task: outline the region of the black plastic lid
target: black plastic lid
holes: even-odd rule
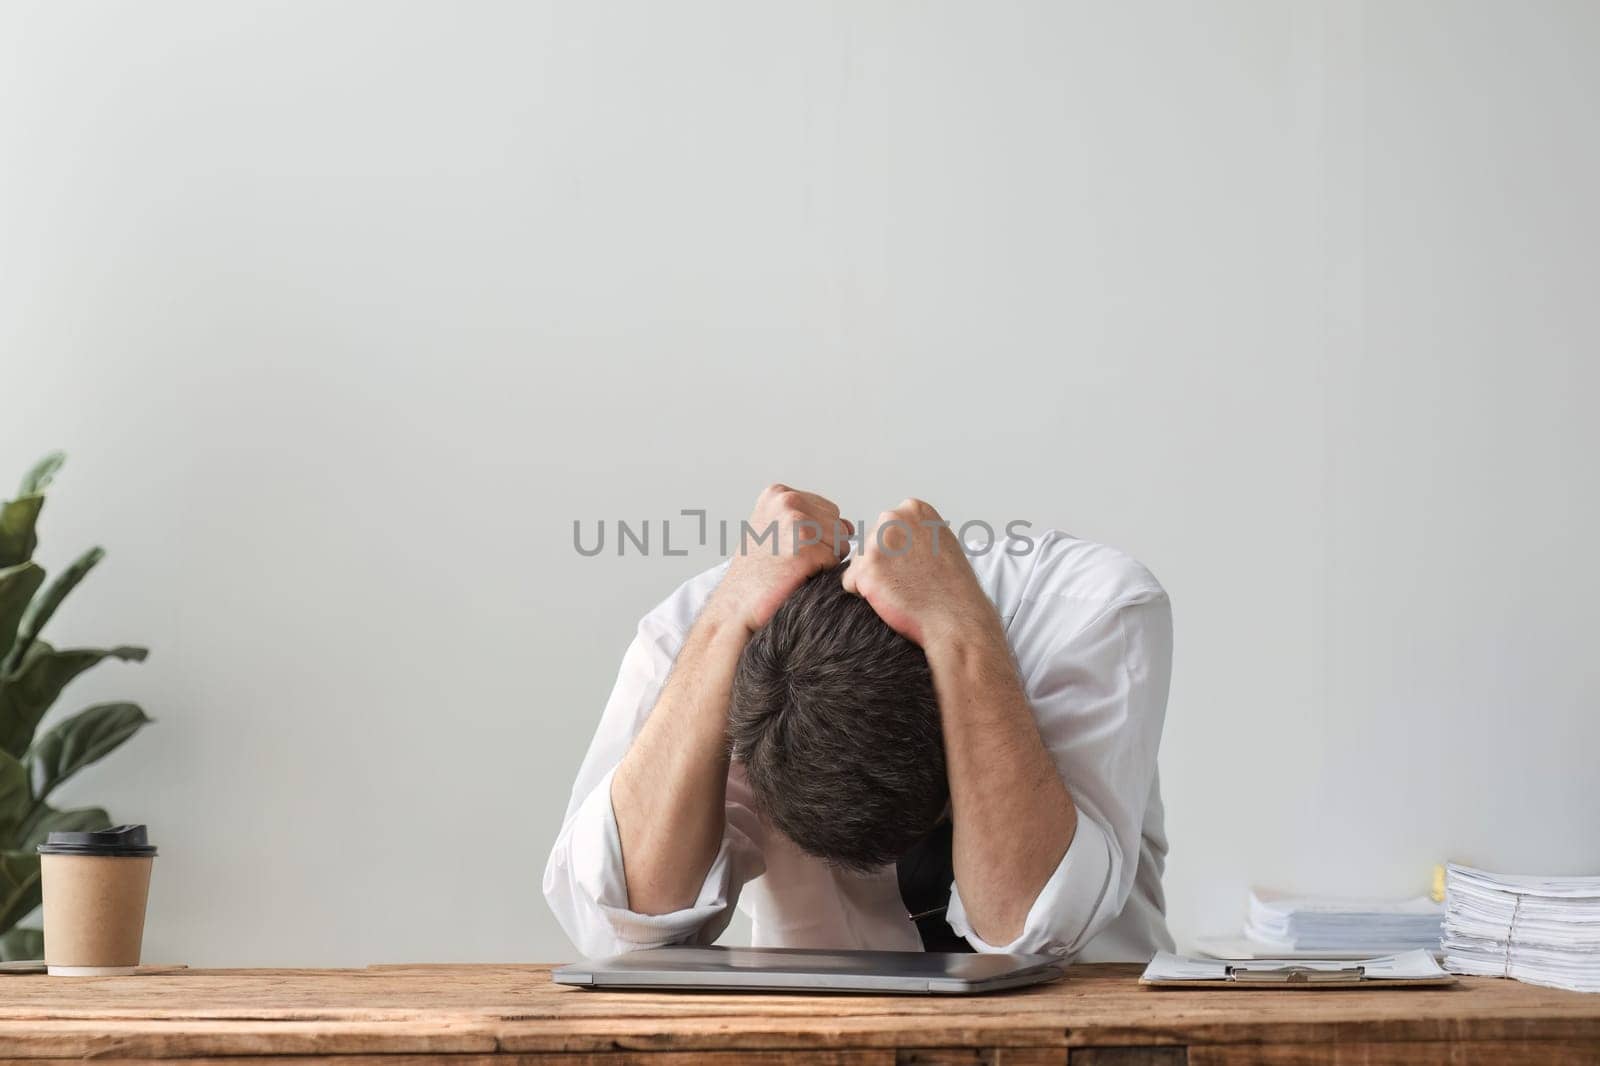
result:
[[[50,831],[46,842],[38,846],[37,851],[41,854],[147,857],[157,855],[157,848],[148,842],[147,829],[144,824],[115,826],[107,829],[88,832]]]

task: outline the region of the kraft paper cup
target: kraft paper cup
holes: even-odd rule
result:
[[[148,843],[146,828],[140,824],[87,833],[53,832],[39,848],[43,891],[45,956],[48,974],[59,976],[96,976],[132,974],[139,964],[150,877],[156,849]]]

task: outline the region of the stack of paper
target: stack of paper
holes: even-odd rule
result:
[[[1251,940],[1293,951],[1379,954],[1417,949],[1438,951],[1441,933],[1442,907],[1425,896],[1404,900],[1383,900],[1288,896],[1256,890],[1251,893],[1245,935]]]
[[[1600,992],[1600,877],[1549,877],[1501,875],[1452,864],[1447,868],[1444,937],[1445,967],[1455,973],[1511,977],[1531,983],[1589,992]]]

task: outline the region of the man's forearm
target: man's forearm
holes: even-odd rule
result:
[[[681,648],[654,708],[614,773],[610,798],[619,833],[630,909],[641,914],[666,914],[692,906],[721,845],[725,830],[726,781],[729,768],[727,725],[734,673],[750,635],[766,623],[788,595],[814,573],[839,562],[839,533],[854,531],[831,500],[775,483],[761,492],[746,528],[773,531],[771,551],[748,550],[744,539]],[[817,540],[817,530],[835,531],[831,539]]]
[[[620,835],[630,909],[643,914],[669,913],[693,905],[724,835],[724,810],[727,772],[726,726],[732,679],[749,631],[711,605],[691,629],[653,711],[616,770],[610,796]]]
[[[970,627],[926,647],[940,707],[952,801],[954,870],[965,909],[976,934],[989,944],[1004,945],[1021,933],[1034,900],[1062,859],[1076,830],[1076,811],[1071,798],[1043,744],[998,621],[991,626]]]

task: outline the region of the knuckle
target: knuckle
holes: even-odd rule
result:
[[[761,496],[763,498],[777,497],[790,491],[789,487],[782,483],[774,482],[765,487],[762,491]]]
[[[792,511],[797,511],[801,509],[804,503],[802,495],[793,489],[784,489],[776,495],[775,502],[781,506]]]

